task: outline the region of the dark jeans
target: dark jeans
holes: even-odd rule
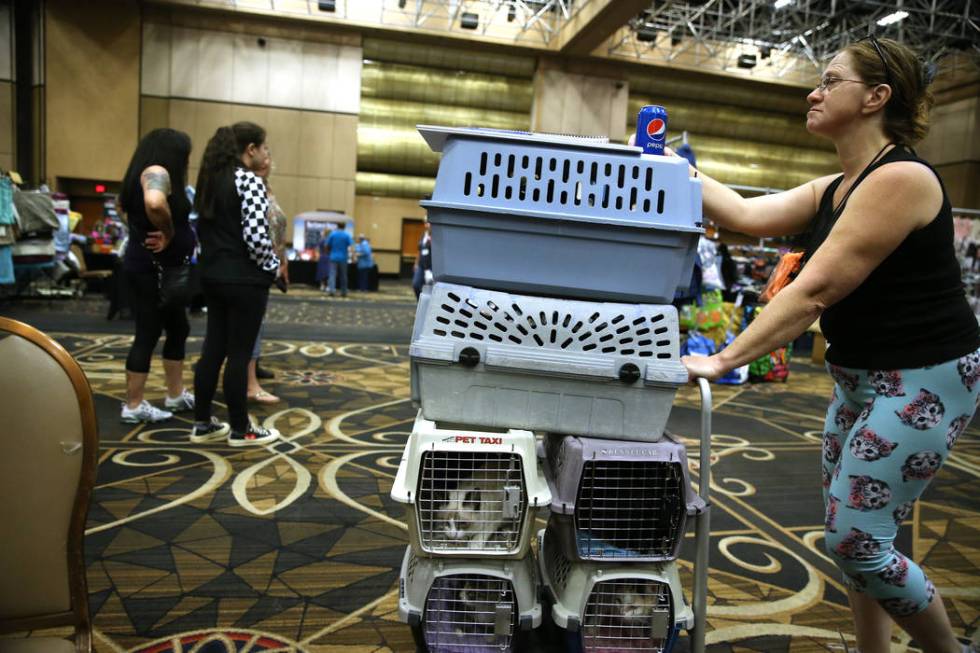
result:
[[[220,368],[227,358],[223,380],[224,398],[228,408],[230,426],[237,432],[243,432],[250,426],[247,411],[247,368],[266,308],[269,291],[268,286],[210,282],[202,283],[208,307],[206,336],[201,356],[196,366],[194,379],[195,397],[195,421],[206,422],[211,419],[211,406],[216,390]]]
[[[363,291],[369,291],[369,279],[371,271],[371,268],[364,268],[358,267],[357,272],[358,290]]]
[[[135,321],[135,336],[126,361],[126,370],[137,373],[149,373],[153,353],[163,331],[167,331],[163,350],[163,359],[181,361],[185,356],[185,342],[191,330],[185,308],[160,308],[157,273],[153,272],[140,272],[126,271],[125,278],[129,288],[128,294]]]

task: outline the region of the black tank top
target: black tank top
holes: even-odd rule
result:
[[[127,271],[148,273],[155,272],[154,260],[165,267],[180,265],[188,257],[192,254],[196,243],[194,233],[189,221],[189,204],[185,203],[179,207],[175,207],[173,201],[170,204],[174,233],[173,239],[166,249],[155,255],[145,248],[143,243],[148,233],[157,230],[146,214],[142,196],[126,215],[129,232],[129,236],[124,257],[124,267]]]
[[[905,147],[895,146],[856,180],[856,186],[874,169],[895,161],[916,161],[930,168],[940,181],[944,201],[937,216],[926,226],[914,231],[849,295],[823,312],[820,323],[829,346],[826,356],[828,362],[845,367],[880,370],[916,368],[942,363],[965,355],[980,347],[980,328],[965,296],[959,263],[955,257],[951,205],[941,179],[933,167]],[[823,243],[835,222],[833,196],[842,180],[843,175],[831,183],[822,197],[818,212],[811,225],[807,250],[810,255]]]

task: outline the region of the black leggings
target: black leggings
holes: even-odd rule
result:
[[[249,426],[247,407],[247,368],[265,311],[268,298],[268,287],[245,284],[205,282],[203,288],[208,307],[206,336],[201,356],[196,366],[194,379],[195,397],[195,421],[208,422],[211,417],[211,406],[215,393],[222,363],[227,359],[223,381],[224,398],[228,408],[230,426],[237,432],[244,432]]]
[[[132,373],[149,373],[152,356],[162,332],[166,329],[166,337],[163,349],[163,358],[167,360],[182,361],[185,357],[185,343],[190,331],[190,326],[185,308],[161,308],[159,304],[158,280],[155,272],[140,272],[126,271],[125,275],[129,290],[129,299],[135,320],[135,336],[126,361],[126,369]]]

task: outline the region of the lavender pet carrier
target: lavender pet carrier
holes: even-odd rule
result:
[[[552,492],[552,521],[557,539],[556,543],[569,559],[598,560],[663,561],[676,559],[685,530],[687,517],[699,513],[705,502],[691,490],[685,447],[668,435],[656,443],[635,443],[549,434],[543,438],[541,453],[544,459],[545,474]]]
[[[537,578],[533,557],[528,556],[523,560],[440,560],[419,558],[409,546],[403,560],[400,582],[399,613],[401,619],[411,625],[430,653],[501,653],[519,649],[515,644],[520,641],[522,633],[541,625],[541,607],[537,597]]]
[[[640,149],[594,139],[476,129],[419,126],[419,131],[433,150],[442,153],[432,200],[422,202],[432,226],[434,276],[436,280],[533,294],[663,304],[673,300],[676,288],[689,284],[698,238],[702,232],[701,180],[690,178],[686,159],[644,155]]]
[[[677,389],[688,381],[688,373],[679,359],[679,331],[676,308],[669,305],[643,305],[591,302],[536,297],[437,282],[421,296],[411,346],[413,399],[420,404],[425,418],[498,428],[514,428],[654,442],[662,435]]]

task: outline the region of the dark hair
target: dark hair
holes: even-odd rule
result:
[[[143,210],[143,194],[141,175],[147,167],[157,165],[166,169],[171,181],[171,194],[167,197],[172,212],[188,212],[191,206],[185,191],[189,156],[192,148],[190,137],[184,132],[168,128],[159,128],[148,132],[139,142],[130,161],[122,183],[119,204],[127,214]]]
[[[888,136],[897,143],[912,145],[924,138],[928,131],[929,112],[934,100],[928,87],[935,70],[918,57],[910,48],[891,39],[876,39],[881,51],[880,55],[871,40],[864,39],[846,47],[844,51],[848,53],[859,76],[868,84],[888,84],[892,90],[892,95],[884,109],[884,128]]]
[[[250,144],[261,145],[265,142],[266,132],[261,126],[250,122],[239,122],[229,126],[219,127],[206,145],[202,159],[196,187],[195,206],[200,218],[211,219],[218,213],[226,210],[237,211],[237,206],[227,205],[234,196],[234,168],[240,164],[242,155]]]

